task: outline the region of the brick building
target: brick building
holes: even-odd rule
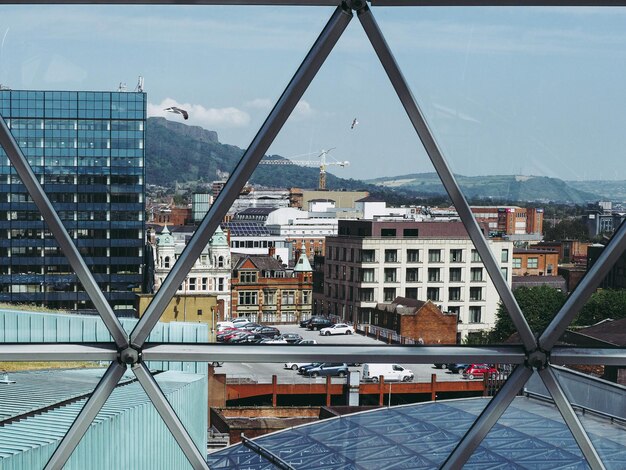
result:
[[[540,249],[513,249],[513,276],[558,276],[558,268],[559,252]]]
[[[398,334],[424,344],[455,344],[457,340],[457,315],[442,312],[434,303],[428,300],[424,301],[402,297],[397,297],[392,303],[379,303],[372,311],[372,325],[394,331]]]
[[[312,270],[307,258],[304,254],[300,255],[294,269],[288,271],[281,262],[268,255],[232,254],[232,261],[233,270],[231,280],[231,318],[246,317],[253,321],[268,323],[294,323],[311,316],[312,302]]]
[[[488,223],[490,233],[496,233],[502,236],[510,236],[541,235],[543,228],[543,218],[544,212],[542,208],[525,208],[514,206],[474,206],[470,208],[478,221]]]

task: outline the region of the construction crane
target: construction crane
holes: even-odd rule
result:
[[[343,167],[351,165],[349,161],[339,161],[327,162],[326,157],[328,153],[334,149],[333,148],[326,150],[322,150],[318,156],[319,160],[300,160],[278,159],[268,159],[261,160],[260,164],[267,165],[295,165],[309,167],[319,167],[320,171],[319,176],[319,190],[326,190],[326,167],[332,165],[337,165]]]

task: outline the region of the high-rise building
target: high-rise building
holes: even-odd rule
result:
[[[86,262],[116,313],[121,316],[133,314],[133,295],[141,288],[144,238],[144,147],[146,116],[146,97],[145,93],[70,91],[34,91],[0,90],[0,112]],[[83,311],[93,310],[92,304],[11,164],[4,151],[0,147],[0,301],[39,304],[54,308]]]

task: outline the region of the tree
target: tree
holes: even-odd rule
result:
[[[564,303],[566,299],[566,294],[559,290],[548,286],[539,286],[537,287],[522,287],[518,288],[514,291],[514,295],[532,331],[537,333],[543,331]],[[496,324],[494,328],[490,333],[490,342],[501,342],[517,331],[504,305],[500,301],[496,315]]]
[[[589,326],[605,319],[618,319],[626,317],[626,290],[618,289],[600,289],[594,293],[583,307],[575,319],[574,324],[578,326]]]
[[[544,221],[544,239],[551,241],[558,241],[566,239],[585,241],[589,241],[589,235],[586,226],[582,220],[578,218],[566,219],[561,220],[554,225],[548,221]]]

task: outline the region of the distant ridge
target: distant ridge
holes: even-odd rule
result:
[[[237,146],[220,143],[216,132],[167,120],[159,116],[147,119],[146,144],[146,183],[173,188],[177,182],[204,184],[220,179],[220,174],[232,172],[245,151]],[[457,179],[467,198],[475,203],[479,200],[487,203],[491,200],[515,202],[558,202],[582,204],[606,198],[595,193],[555,178],[531,176],[491,176],[469,177],[457,175]],[[390,205],[407,204],[420,204],[424,198],[448,199],[437,173],[412,174],[394,177],[378,178],[366,181],[339,178],[327,173],[327,189],[366,190],[371,194],[387,201]],[[317,189],[320,169],[288,165],[260,165],[249,180],[252,184],[272,188],[298,187],[304,189]],[[602,183],[596,183],[595,188],[603,188]],[[272,154],[270,158],[284,158]],[[626,185],[621,181],[625,194]]]
[[[597,201],[599,196],[593,193],[578,189],[559,179],[542,176],[497,175],[479,176],[472,176],[454,175],[467,199],[486,199],[537,202],[543,203],[552,202],[583,204],[590,202]],[[389,188],[405,189],[432,194],[445,194],[445,190],[437,174],[433,172],[429,173],[413,174],[367,180],[367,183]]]

